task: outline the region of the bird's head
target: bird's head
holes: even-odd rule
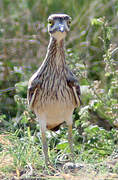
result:
[[[65,38],[65,37],[67,33],[70,29],[71,17],[66,14],[53,14],[49,16],[48,21],[48,30],[51,36],[53,37],[58,41],[59,41]]]

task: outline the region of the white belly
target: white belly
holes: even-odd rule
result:
[[[47,129],[52,129],[65,121],[65,123],[66,121],[68,125],[69,122],[72,122],[72,116],[74,108],[75,108],[73,104],[69,104],[57,102],[55,103],[49,104],[43,108],[39,109],[41,110],[38,109],[39,119],[39,121],[42,120],[46,122],[46,126],[50,127]]]

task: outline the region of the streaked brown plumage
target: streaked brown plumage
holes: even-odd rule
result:
[[[46,129],[54,130],[61,124],[65,121],[68,126],[68,138],[70,146],[71,152],[73,151],[72,142],[72,117],[73,111],[76,107],[80,105],[80,88],[77,80],[68,67],[65,60],[64,45],[64,39],[66,35],[69,30],[70,17],[65,14],[54,14],[49,16],[48,20],[50,24],[48,28],[50,35],[50,42],[47,51],[46,57],[42,64],[37,71],[31,78],[29,81],[28,90],[28,103],[30,107],[35,113],[37,117],[37,121],[39,122],[41,130],[42,138],[43,151],[45,156],[45,161],[47,165],[49,160],[47,143],[45,133]]]

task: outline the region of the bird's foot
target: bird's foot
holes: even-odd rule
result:
[[[84,166],[83,164],[82,164],[70,162],[68,162],[64,164],[63,167],[64,171],[67,173],[71,172],[75,172],[85,167]]]

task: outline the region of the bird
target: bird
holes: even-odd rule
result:
[[[50,39],[45,59],[44,60],[38,69],[31,77],[28,83],[27,97],[29,108],[34,112],[36,116],[36,121],[40,124],[40,128],[42,143],[42,148],[46,166],[50,162],[48,154],[48,145],[46,135],[46,130],[57,130],[61,124],[63,124],[65,121],[68,127],[68,141],[70,148],[71,153],[73,153],[73,148],[72,127],[73,123],[72,116],[74,109],[80,106],[81,102],[80,96],[81,94],[80,90],[80,86],[77,78],[69,68],[66,61],[65,54],[65,38],[70,30],[71,18],[68,14],[51,14],[48,18],[48,32],[50,36]]]

